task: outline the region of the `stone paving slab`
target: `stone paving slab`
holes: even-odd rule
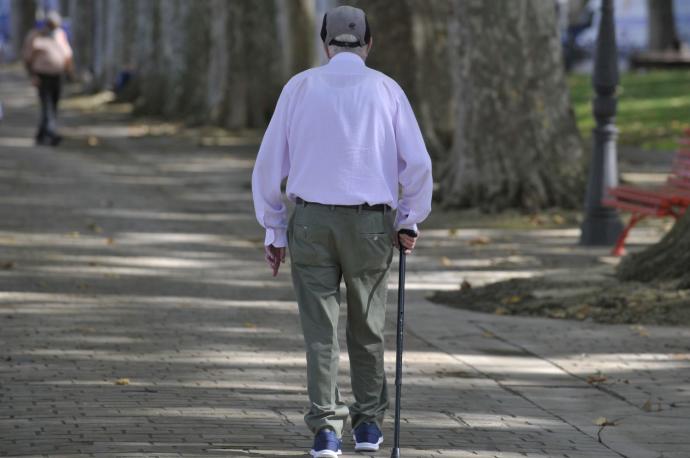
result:
[[[34,117],[30,90],[16,73],[0,70],[0,93],[7,116],[0,126],[0,267],[0,311],[0,456],[96,456],[100,457],[179,456],[304,456],[312,440],[302,421],[306,401],[304,353],[287,263],[275,279],[266,271],[261,254],[262,235],[254,219],[248,184],[255,147],[201,148],[184,139],[160,137],[126,138],[126,118],[106,114],[90,117],[72,111],[63,115],[69,138],[59,150],[31,146]],[[403,412],[403,457],[689,457],[689,329],[601,326],[585,323],[482,315],[431,304],[424,299],[430,289],[456,287],[464,277],[476,282],[545,271],[529,252],[516,255],[527,263],[506,268],[503,261],[515,251],[542,243],[572,253],[577,231],[567,229],[535,233],[491,232],[497,243],[483,251],[466,244],[479,231],[426,231],[419,252],[410,258]],[[394,379],[395,280],[391,278],[386,372]],[[349,399],[347,354],[342,354],[340,384]],[[617,426],[597,426],[593,422],[604,415]],[[441,254],[457,261],[457,265],[439,266]],[[350,440],[346,435],[344,456],[355,456]],[[587,383],[592,374],[607,376],[603,383]],[[383,430],[388,445],[392,439],[391,422]],[[86,138],[98,135],[98,146],[89,148]],[[376,456],[389,456],[387,447]]]

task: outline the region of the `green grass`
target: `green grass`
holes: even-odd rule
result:
[[[619,144],[654,150],[673,150],[677,148],[676,140],[684,129],[690,128],[690,71],[654,71],[643,73],[628,73],[622,75],[619,91],[618,115],[616,121],[619,132]],[[578,126],[583,136],[588,142],[591,137],[591,131],[595,124],[591,109],[591,101],[593,93],[590,75],[569,75],[569,83],[573,105],[576,115]]]

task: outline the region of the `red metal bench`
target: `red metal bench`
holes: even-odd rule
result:
[[[639,221],[647,217],[672,217],[676,219],[683,215],[690,204],[690,130],[687,130],[684,137],[679,140],[680,147],[674,159],[672,169],[665,185],[659,187],[649,188],[625,185],[619,186],[608,190],[608,196],[601,202],[605,205],[632,213],[630,219],[620,235],[612,253],[615,257],[623,255],[625,242],[630,231]]]

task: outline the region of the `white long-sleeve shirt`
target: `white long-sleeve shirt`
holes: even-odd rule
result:
[[[417,229],[417,224],[425,219],[431,210],[432,185],[431,162],[417,122],[407,97],[397,83],[382,73],[368,68],[360,57],[351,52],[342,52],[333,57],[328,64],[299,73],[289,80],[283,89],[260,147],[252,175],[252,190],[257,221],[266,229],[265,245],[287,246],[287,208],[281,196],[281,181],[287,177],[286,197],[294,202],[298,196],[306,201],[327,204],[353,205],[367,203],[371,205],[384,203],[397,210],[395,228]],[[399,183],[403,191],[399,197]]]

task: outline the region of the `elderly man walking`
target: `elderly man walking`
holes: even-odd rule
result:
[[[286,245],[290,251],[292,276],[306,349],[309,408],[304,420],[316,437],[310,454],[315,457],[333,457],[341,453],[341,439],[345,421],[350,415],[356,451],[376,451],[383,441],[381,426],[389,402],[383,363],[385,312],[388,276],[395,246],[400,243],[408,254],[414,248],[416,238],[397,233],[401,228],[417,231],[417,225],[430,213],[432,189],[431,162],[413,111],[402,89],[390,78],[365,66],[365,60],[373,44],[365,12],[343,5],[328,12],[324,17],[321,35],[329,61],[326,65],[297,74],[284,87],[260,147],[252,177],[252,188],[257,219],[266,230],[265,255],[274,276],[285,259]],[[341,278],[346,284],[347,317],[346,336],[354,401],[349,407],[342,399],[336,383],[339,357],[338,328]],[[289,220],[281,194],[281,181],[287,177],[287,198],[296,203]]]

